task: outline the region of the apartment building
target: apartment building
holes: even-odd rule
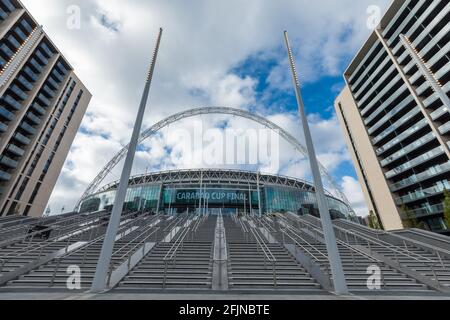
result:
[[[335,107],[344,132],[369,209],[373,211],[387,230],[399,229],[418,223],[430,230],[438,232],[449,232],[443,218],[445,189],[450,190],[450,82],[450,2],[446,0],[394,0],[378,27],[373,31],[344,74],[346,86],[335,101]]]
[[[90,100],[92,96],[74,73],[73,69],[32,16],[24,7],[20,1],[12,0],[0,0],[0,216],[18,215],[33,216],[40,216],[44,211]]]

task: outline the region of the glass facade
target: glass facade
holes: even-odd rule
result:
[[[170,185],[153,184],[130,187],[127,192],[124,209],[128,211],[137,210],[149,210],[169,213],[196,212],[198,208],[221,209],[225,212],[234,213],[259,213],[259,203],[261,203],[261,213],[291,212],[302,215],[306,214],[319,215],[315,194],[312,192],[293,187],[270,185],[260,187],[259,193],[256,185],[247,186],[229,183],[229,185],[223,184],[209,184],[200,188],[200,184],[180,185]],[[109,190],[94,195],[83,201],[80,207],[80,212],[90,212],[102,210],[110,210],[114,202],[116,190]],[[336,199],[328,197],[330,212],[333,218],[347,218],[350,209],[342,202]]]

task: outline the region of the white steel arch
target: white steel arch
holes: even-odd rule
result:
[[[270,129],[275,131],[298,151],[308,158],[308,153],[305,147],[292,135],[274,123],[261,116],[239,109],[227,107],[203,107],[189,110],[175,114],[157,123],[148,129],[142,132],[139,138],[139,144],[154,135],[163,128],[168,126],[183,119],[206,114],[222,114],[236,116],[248,119],[258,123]],[[128,145],[121,150],[110,160],[89,185],[77,204],[76,210],[83,200],[94,193],[101,183],[117,164],[126,156],[128,149]],[[319,163],[320,171],[322,175],[326,178],[329,183],[331,188],[335,191],[337,196],[351,208],[350,204],[344,193],[336,183],[323,165]]]

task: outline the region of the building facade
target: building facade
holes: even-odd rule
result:
[[[124,209],[131,211],[144,211],[163,212],[167,214],[186,213],[203,213],[206,209],[209,213],[236,214],[263,214],[292,212],[300,215],[309,214],[319,216],[314,187],[305,181],[281,176],[268,175],[245,171],[225,170],[216,170],[181,170],[155,173],[131,178],[125,202]],[[116,182],[102,188],[94,194],[81,201],[79,211],[83,213],[112,209],[118,184]],[[329,194],[327,198],[332,218],[345,218],[350,217],[351,209],[345,203]]]
[[[390,230],[419,225],[435,232],[448,232],[443,218],[444,204],[444,190],[450,190],[450,103],[449,99],[450,83],[450,1],[395,0],[345,72],[344,77],[346,86],[335,101],[335,107],[341,124],[369,207],[379,218],[385,229]]]
[[[39,216],[43,213],[90,100],[92,96],[74,73],[73,69],[42,29],[20,2],[15,0],[0,0],[0,216],[16,215]]]

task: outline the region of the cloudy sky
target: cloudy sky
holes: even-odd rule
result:
[[[159,27],[164,27],[164,34],[144,124],[145,129],[175,113],[195,107],[216,106],[229,106],[257,113],[268,118],[301,140],[302,138],[284,45],[283,30],[289,31],[301,79],[304,98],[319,158],[345,192],[358,214],[365,215],[367,210],[333,107],[333,101],[343,85],[342,73],[371,31],[367,23],[374,19],[374,7],[384,12],[390,0],[285,0],[281,1],[243,0],[214,1],[202,0],[126,0],[22,0],[76,70],[77,74],[94,96],[92,100],[49,203],[52,212],[71,209],[90,182],[115,153],[129,141],[152,51]],[[170,131],[181,128],[191,128],[199,121],[207,128],[239,128],[260,126],[248,120],[231,117],[201,116],[195,120],[184,120],[167,128],[140,146],[133,170],[134,174],[157,170],[192,167],[189,158],[182,151],[179,141],[170,138]],[[311,180],[306,160],[286,143],[281,143],[280,167],[277,173]],[[104,182],[107,183],[119,179],[121,163]],[[73,19],[78,8],[81,20],[77,29]]]

